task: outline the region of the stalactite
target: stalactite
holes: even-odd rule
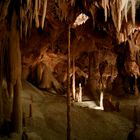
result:
[[[122,11],[125,7],[126,4],[128,0],[121,0],[119,1],[120,3],[120,10]]]
[[[35,24],[38,29],[39,25],[39,23],[38,12],[39,11],[38,7],[39,9],[38,0],[35,0]]]
[[[92,4],[89,10],[92,16],[93,22],[93,27],[95,27],[95,14],[96,10],[93,4]]]
[[[32,24],[33,16],[32,18],[32,13],[31,11],[29,18],[29,37],[31,34]]]
[[[116,1],[110,3],[111,9],[112,19],[115,27],[117,30],[117,14]]]
[[[107,21],[107,6],[108,0],[105,0],[104,4],[105,6],[105,21]]]
[[[121,3],[122,5],[121,0],[117,0],[117,14],[118,20],[117,18],[118,24],[117,26],[118,30],[119,31],[120,31],[122,22],[121,9]]]
[[[118,33],[120,31],[122,23],[121,11],[118,11],[118,23],[117,27]]]
[[[30,5],[30,0],[26,0],[27,2],[27,9]]]
[[[25,34],[25,38],[27,38],[28,28],[28,20],[26,16],[25,21],[24,30]]]
[[[38,0],[38,9],[40,12],[41,4],[41,0]]]
[[[47,0],[44,0],[43,12],[42,19],[42,26],[41,24],[42,30],[44,28],[44,24],[46,15],[47,5]]]
[[[61,19],[61,22],[64,18],[66,21],[66,19],[68,15],[68,3],[63,1],[60,1],[59,4],[60,11],[61,13],[59,19]]]
[[[71,6],[74,6],[75,4],[75,0],[71,0]]]
[[[114,3],[113,0],[110,4],[112,17],[115,27],[117,30],[117,32],[120,32],[121,27],[123,19],[122,11],[124,10],[125,14],[124,14],[126,22],[127,20],[128,5],[128,1],[130,0],[114,0]]]
[[[125,9],[125,17],[126,23],[128,21],[127,17],[128,7],[128,0],[126,0]]]
[[[132,21],[135,26],[135,20],[136,8],[136,1],[135,0],[131,0],[132,8],[131,7],[132,13]]]
[[[57,13],[58,11],[58,16],[61,21],[62,19],[61,20],[62,16],[62,12],[60,8],[61,6],[62,0],[59,0],[58,3],[58,8],[59,6]]]
[[[60,6],[62,2],[62,0],[58,0],[58,6]]]
[[[109,1],[107,0],[102,0],[102,6],[104,9],[105,22],[106,20],[107,22],[108,9],[109,5]]]
[[[22,30],[22,26],[23,16],[22,7],[20,7],[20,37],[22,40],[22,34],[23,34]]]
[[[122,1],[118,0],[119,3],[117,4],[119,4],[117,8],[118,12],[118,29],[120,32],[121,26],[123,19],[122,11],[124,10],[124,14],[126,22],[128,22],[127,15],[129,8],[128,6],[130,6],[129,1],[130,0],[120,0]],[[135,24],[135,20],[136,6],[135,8],[136,4],[136,0],[131,0],[131,10],[132,20],[133,24]],[[121,11],[118,10],[119,8],[120,10]]]
[[[0,13],[0,21],[4,20],[8,12],[8,8],[10,3],[10,0],[5,0],[1,6]]]

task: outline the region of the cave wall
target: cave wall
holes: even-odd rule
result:
[[[66,88],[67,63],[67,49],[66,51],[67,45],[67,39],[62,39],[63,35],[66,38],[67,31],[66,28],[63,33],[63,34],[58,32],[58,38],[56,39],[55,46],[54,45],[52,49],[50,42],[51,42],[51,37],[47,35],[46,31],[39,32],[39,31],[34,29],[32,34],[28,42],[22,44],[22,72],[23,70],[22,79],[24,80],[28,80],[39,87],[38,83],[37,78],[36,70],[39,64],[43,62],[50,70],[54,77],[61,85],[65,85],[64,87]],[[106,87],[106,82],[109,76],[112,76],[112,81],[117,74],[116,66],[116,55],[113,51],[112,41],[110,37],[104,32],[103,31],[91,33],[85,30],[91,23],[91,21],[90,21],[85,24],[85,25],[81,26],[77,29],[71,29],[72,38],[71,41],[71,62],[73,56],[75,57],[76,71],[77,74],[76,85],[79,86],[80,78],[85,77],[87,82],[87,76],[84,76],[89,74],[89,54],[92,52],[96,52],[97,56],[96,59],[97,65],[97,69],[96,74],[94,78],[96,79],[96,88],[100,88],[99,79],[100,79],[99,68],[99,64],[106,60],[108,62],[108,66],[107,66],[103,75],[103,79],[104,87]],[[71,69],[71,74],[72,72],[72,67]],[[87,32],[87,37],[86,35]],[[86,85],[81,85],[84,86]]]
[[[108,87],[109,88],[114,88],[116,92],[115,95],[124,95],[129,92],[130,85],[129,80],[130,72],[123,69],[129,69],[124,67],[126,67],[126,61],[129,62],[128,58],[132,56],[137,51],[133,51],[132,50],[130,54],[130,48],[127,46],[126,48],[125,42],[118,45],[113,45],[113,41],[107,33],[102,31],[96,32],[98,31],[90,32],[86,31],[87,26],[90,24],[90,20],[87,23],[75,29],[71,29],[72,36],[71,45],[71,62],[73,55],[76,59],[76,67],[86,74],[89,75],[89,52],[96,52],[97,55],[96,58],[97,67],[96,74],[92,77],[96,79],[95,85],[98,90],[101,86],[99,82],[100,81],[99,64],[106,60],[108,64],[103,75],[104,88]],[[52,49],[51,42],[51,37],[47,35],[46,31],[39,32],[38,30],[34,29],[30,39],[29,40],[26,45],[22,47],[22,53],[23,79],[30,79],[30,81],[34,81],[38,79],[32,80],[30,78],[36,74],[31,74],[35,69],[39,63],[43,62],[48,67],[55,78],[61,85],[66,85],[66,80],[67,64],[66,60],[67,50],[66,51],[67,45],[67,40],[66,38],[67,32],[66,28],[63,33],[58,33],[56,40],[54,43],[55,44]],[[139,46],[139,30],[136,30],[132,35],[136,46]],[[77,82],[81,81],[78,80],[81,76],[77,76]],[[139,54],[139,50],[136,57],[138,58]],[[65,39],[61,38],[65,35]],[[134,68],[136,72],[138,70]],[[116,80],[113,82],[114,78]],[[135,73],[134,70],[132,73]],[[124,60],[125,62],[123,62],[123,58]],[[123,87],[123,83],[125,83],[124,85]],[[127,59],[126,57],[127,54]],[[111,75],[111,80],[110,78]]]
[[[122,11],[127,4],[123,3],[122,9],[120,9],[120,1],[114,5],[113,5],[111,0],[110,7],[108,1],[92,1],[83,0],[71,1],[46,0],[34,1],[1,0],[0,3],[0,79],[0,125],[4,120],[8,118],[12,124],[14,132],[19,133],[21,138],[22,128],[22,114],[21,93],[22,87],[21,80],[28,80],[41,89],[54,89],[58,93],[66,93],[67,67],[67,58],[66,60],[68,39],[67,35],[68,33],[68,26],[71,26],[71,58],[75,56],[76,72],[76,76],[77,85],[81,82],[83,77],[87,84],[90,80],[91,93],[95,94],[96,89],[100,89],[100,85],[99,81],[101,80],[100,69],[100,64],[106,60],[108,65],[105,65],[102,75],[102,88],[111,85],[107,80],[111,75],[111,80],[116,76],[115,87],[122,86],[118,92],[124,91],[123,83],[129,88],[128,81],[124,82],[123,78],[127,79],[131,74],[139,77],[139,62],[136,60],[139,59],[139,49],[133,50],[131,45],[120,55],[125,56],[125,51],[128,52],[127,56],[124,61],[124,66],[118,68],[118,73],[117,75],[116,62],[119,54],[114,51],[114,44],[120,43],[119,40],[119,32],[123,33],[125,29],[127,33],[123,36],[130,35],[133,30],[133,25],[135,22],[135,6],[132,2],[128,4],[132,7],[132,14],[131,19],[128,19],[130,25],[130,29],[126,28],[122,29],[121,25],[125,26],[127,21],[122,19]],[[82,12],[89,16],[89,20],[75,29],[72,25],[76,18],[76,17]],[[133,34],[135,45],[139,46],[139,31],[137,31]],[[134,63],[129,63],[131,59],[131,55],[135,57]],[[125,63],[129,71],[123,71]],[[130,10],[126,11],[124,15],[126,19],[127,14]],[[2,105],[7,101],[4,108]],[[94,58],[89,54],[94,54]],[[118,5],[119,9],[115,10]],[[72,77],[72,70],[70,70],[71,74]],[[123,42],[126,39],[125,36]]]

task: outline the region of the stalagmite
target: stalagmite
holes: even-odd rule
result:
[[[9,120],[11,117],[11,99],[8,93],[7,84],[6,80],[4,79],[2,82],[2,97],[3,111],[3,115],[4,119],[5,119]]]
[[[4,116],[3,111],[3,106],[2,93],[2,87],[0,87],[0,125],[2,123],[3,119],[3,114]]]
[[[33,114],[33,108],[32,110],[33,104],[33,96],[30,97],[29,112],[29,118],[32,118]]]
[[[80,82],[79,85],[79,89],[78,98],[78,102],[82,102],[82,87]]]
[[[22,131],[22,111],[21,107],[22,109],[21,104],[21,88],[22,88],[21,84],[21,80],[19,77],[18,80],[17,79],[15,86],[14,85],[14,90],[13,105],[12,119],[14,126],[14,132],[15,132],[21,135]]]
[[[138,85],[137,81],[137,77],[135,77],[135,83],[134,87],[135,91],[134,94],[135,96],[139,96],[139,92],[138,88],[137,84]]]
[[[96,84],[97,86],[97,79],[96,75],[98,70],[98,63],[97,59],[99,59],[98,56],[98,52],[96,51],[92,51],[94,52],[89,52],[89,65],[88,72],[89,70],[88,74],[87,89],[87,93],[91,99],[94,99],[97,105],[99,105],[97,93],[96,90],[97,92],[96,88],[97,90]]]
[[[103,91],[101,91],[100,96],[100,106],[101,110],[104,110],[103,103]]]
[[[41,23],[42,30],[44,28],[44,24],[46,15],[47,5],[47,0],[44,0],[43,12],[42,19],[42,25]]]
[[[138,120],[137,109],[137,105],[134,105],[133,118],[133,130],[130,131],[127,137],[127,140],[135,139],[138,140],[140,139],[140,130],[138,126]]]
[[[22,118],[23,126],[24,127],[26,127],[26,113],[24,111],[22,114],[23,118],[22,116],[23,120]]]
[[[6,64],[8,63],[6,57],[7,47],[9,43],[8,40],[7,32],[6,32],[2,34],[4,35],[2,37],[1,35],[0,42],[0,124],[3,123],[4,119],[7,119],[8,118],[9,120],[10,116],[11,106],[9,105],[10,101],[9,103],[10,100],[8,92],[6,77],[5,63]],[[5,25],[4,27],[6,27]]]

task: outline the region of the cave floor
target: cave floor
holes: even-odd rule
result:
[[[91,109],[87,107],[80,107],[72,104],[71,109],[71,134],[72,140],[126,140],[127,138],[128,133],[133,129],[133,111],[134,105],[138,105],[137,109],[138,121],[139,125],[140,123],[140,98],[129,97],[124,99],[120,99],[120,112],[106,112],[101,110],[97,110]],[[65,140],[66,138],[66,122],[67,124],[66,117],[66,97],[46,92],[43,92],[39,90],[29,83],[24,81],[23,86],[22,100],[23,102],[23,110],[25,113],[26,122],[26,126],[25,127],[28,132],[33,132],[38,135],[44,140]],[[30,117],[29,118],[30,114],[29,108],[30,104],[32,104],[32,117]]]

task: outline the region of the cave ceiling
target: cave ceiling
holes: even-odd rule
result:
[[[2,0],[0,3],[0,43],[6,44],[8,47],[7,43],[3,43],[3,40],[6,42],[10,37],[8,35],[12,27],[9,26],[13,15],[13,9],[16,11],[17,21],[15,21],[17,29],[20,34],[20,45],[22,57],[22,63],[23,71],[27,69],[28,73],[37,63],[42,61],[42,57],[44,57],[45,64],[50,66],[52,71],[55,72],[55,66],[57,65],[66,67],[68,39],[68,27],[70,27],[71,35],[70,39],[71,51],[71,57],[75,56],[75,61],[76,65],[83,70],[87,71],[88,65],[89,56],[90,52],[93,52],[95,56],[95,62],[97,66],[104,60],[108,61],[109,65],[108,73],[110,72],[110,68],[114,67],[114,75],[116,75],[116,59],[119,55],[123,57],[125,48],[121,48],[118,44],[125,42],[128,38],[128,36],[132,35],[136,45],[140,46],[140,0],[84,0],[25,0],[21,1],[11,0]],[[86,21],[82,25],[82,21],[80,24],[75,22],[77,19],[77,17],[82,13],[88,17]],[[133,53],[135,51],[133,49],[128,47],[127,50],[128,53],[130,48],[132,53],[133,54],[139,55],[139,50],[136,46],[136,53]],[[131,65],[127,65],[127,68],[131,70]],[[7,36],[7,40],[4,39]],[[128,72],[130,75],[131,71]],[[118,46],[120,47],[118,50]]]
[[[112,49],[112,44],[117,43],[120,41],[125,41],[127,36],[136,30],[139,32],[140,0],[93,0],[34,0],[24,0],[26,1],[21,1],[20,6],[20,35],[22,39],[23,43],[22,44],[23,48],[22,49],[26,50],[26,46],[30,46],[29,51],[37,46],[41,46],[42,48],[46,45],[52,48],[57,48],[61,49],[64,53],[66,52],[67,40],[67,36],[68,26],[71,26],[71,44],[77,46],[81,47],[75,47],[75,52],[87,51],[91,51],[101,49]],[[10,12],[8,7],[12,1],[8,0],[0,2],[0,18],[1,26],[0,30],[3,29],[2,23],[3,19],[7,18],[11,14],[6,14]],[[80,13],[84,13],[87,17],[88,15],[88,20],[84,24],[74,27],[72,27],[77,17]],[[38,29],[39,34],[34,30]],[[31,40],[35,40],[33,44]],[[139,45],[139,41],[135,41],[138,43]],[[139,38],[139,35],[136,36]],[[15,5],[18,6],[18,4]]]

